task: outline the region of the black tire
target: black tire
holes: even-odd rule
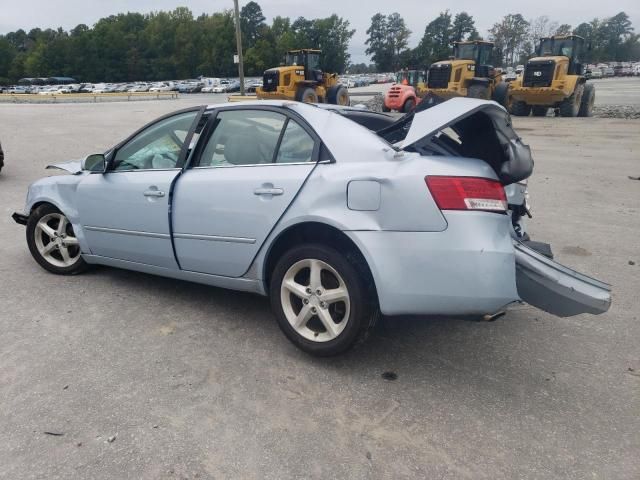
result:
[[[588,83],[585,84],[581,102],[580,107],[578,114],[579,117],[591,117],[593,114],[593,110],[595,99],[595,85]]]
[[[382,108],[382,112],[389,112],[392,110],[383,103]]]
[[[344,352],[365,340],[380,315],[374,289],[369,275],[364,268],[351,258],[333,248],[320,244],[305,244],[293,248],[284,254],[278,261],[271,276],[270,289],[271,304],[280,328],[290,341],[303,351],[316,356],[333,356]],[[339,274],[348,292],[349,303],[348,316],[344,317],[338,325],[347,322],[338,335],[331,339],[322,341],[315,341],[305,337],[295,329],[288,319],[282,301],[288,293],[290,303],[299,302],[299,311],[291,310],[295,316],[304,308],[297,295],[287,292],[282,294],[282,285],[286,275],[300,263],[306,260],[318,260],[328,265]],[[318,315],[312,315],[304,324],[303,330],[317,328],[321,335],[323,328]],[[315,293],[310,293],[310,305],[313,305]],[[302,281],[311,287],[311,280]],[[311,334],[319,339],[319,333]],[[332,274],[324,269],[323,273]],[[323,297],[316,297],[316,302]]]
[[[548,111],[548,107],[547,106],[543,106],[535,105],[536,106],[532,106],[532,115],[536,117],[544,117],[546,116]]]
[[[349,106],[350,103],[349,96],[347,89],[342,85],[337,85],[332,87],[328,89],[327,95],[328,103],[338,105],[345,106]]]
[[[59,265],[65,262],[60,252],[61,247],[55,247],[51,256],[53,260],[47,260],[40,251],[38,247],[38,243],[42,243],[48,237],[37,226],[41,219],[48,216],[63,216],[66,220],[66,216],[51,204],[44,204],[36,208],[30,215],[26,227],[26,237],[28,246],[31,253],[36,262],[42,267],[49,272],[61,275],[74,275],[86,271],[89,267],[80,254],[80,249],[79,245],[67,246],[68,250],[74,257],[73,263],[67,266]],[[64,238],[75,237],[72,226],[69,222],[63,235],[60,240],[64,247]],[[54,263],[59,258],[58,264]]]
[[[318,103],[318,97],[314,89],[309,87],[300,87],[297,91],[296,96],[296,100],[300,102],[309,103]]]
[[[508,83],[504,82],[499,82],[501,83],[497,83],[493,91],[492,100],[498,103],[504,107],[508,109],[508,97],[509,87]]]
[[[531,114],[532,106],[523,101],[513,101],[511,109],[511,113],[516,116],[521,116],[525,117]]]
[[[403,113],[407,113],[412,111],[415,107],[415,100],[412,98],[408,98],[403,105],[402,110]]]
[[[583,92],[583,85],[576,85],[576,86],[572,94],[561,102],[559,108],[560,116],[565,117],[576,117],[579,112],[581,104],[581,100]]]

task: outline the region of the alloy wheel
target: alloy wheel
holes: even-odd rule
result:
[[[34,233],[35,246],[43,259],[52,265],[58,267],[69,267],[75,264],[80,258],[80,249],[78,240],[75,235],[71,224],[63,214],[57,213],[51,213],[42,217],[36,225]]]
[[[346,284],[338,272],[326,262],[316,259],[303,259],[293,264],[286,272],[281,284],[281,303],[286,319],[297,333],[308,340],[316,342],[328,342],[339,336],[346,327],[350,313],[350,297]]]

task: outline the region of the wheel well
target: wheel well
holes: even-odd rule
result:
[[[329,246],[346,255],[347,259],[355,265],[368,280],[372,293],[377,300],[377,293],[373,276],[366,260],[356,244],[345,234],[337,228],[318,222],[307,222],[293,226],[281,233],[269,250],[265,262],[264,274],[265,290],[268,291],[272,273],[278,261],[285,252],[293,246],[305,243],[316,243]]]
[[[46,204],[52,206],[58,210],[60,209],[54,204],[50,202],[44,201],[39,201],[41,202],[36,202],[31,208],[30,213],[32,213],[36,209],[41,206]]]

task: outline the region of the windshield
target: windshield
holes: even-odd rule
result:
[[[304,66],[304,60],[303,56],[301,52],[297,52],[295,53],[287,53],[286,58],[286,65],[291,66]]]
[[[573,39],[545,39],[541,41],[540,48],[540,55],[545,56],[565,56],[571,58],[574,53],[574,43]]]
[[[411,70],[409,71],[405,70],[397,73],[396,76],[396,83],[406,85],[416,85],[421,82],[424,82],[423,74],[421,71]]]
[[[492,47],[490,45],[468,44],[457,44],[455,48],[454,55],[456,59],[472,60],[476,61],[480,65],[488,65]]]
[[[308,63],[309,64],[305,65],[305,52],[289,52],[286,56],[286,65],[291,66],[304,66],[310,70],[319,70],[319,53],[310,53],[306,54]]]

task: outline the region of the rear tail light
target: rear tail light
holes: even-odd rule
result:
[[[506,196],[502,185],[499,181],[483,178],[471,177],[426,176],[425,181],[439,209],[444,210],[473,210],[497,212],[506,212],[508,207]]]

